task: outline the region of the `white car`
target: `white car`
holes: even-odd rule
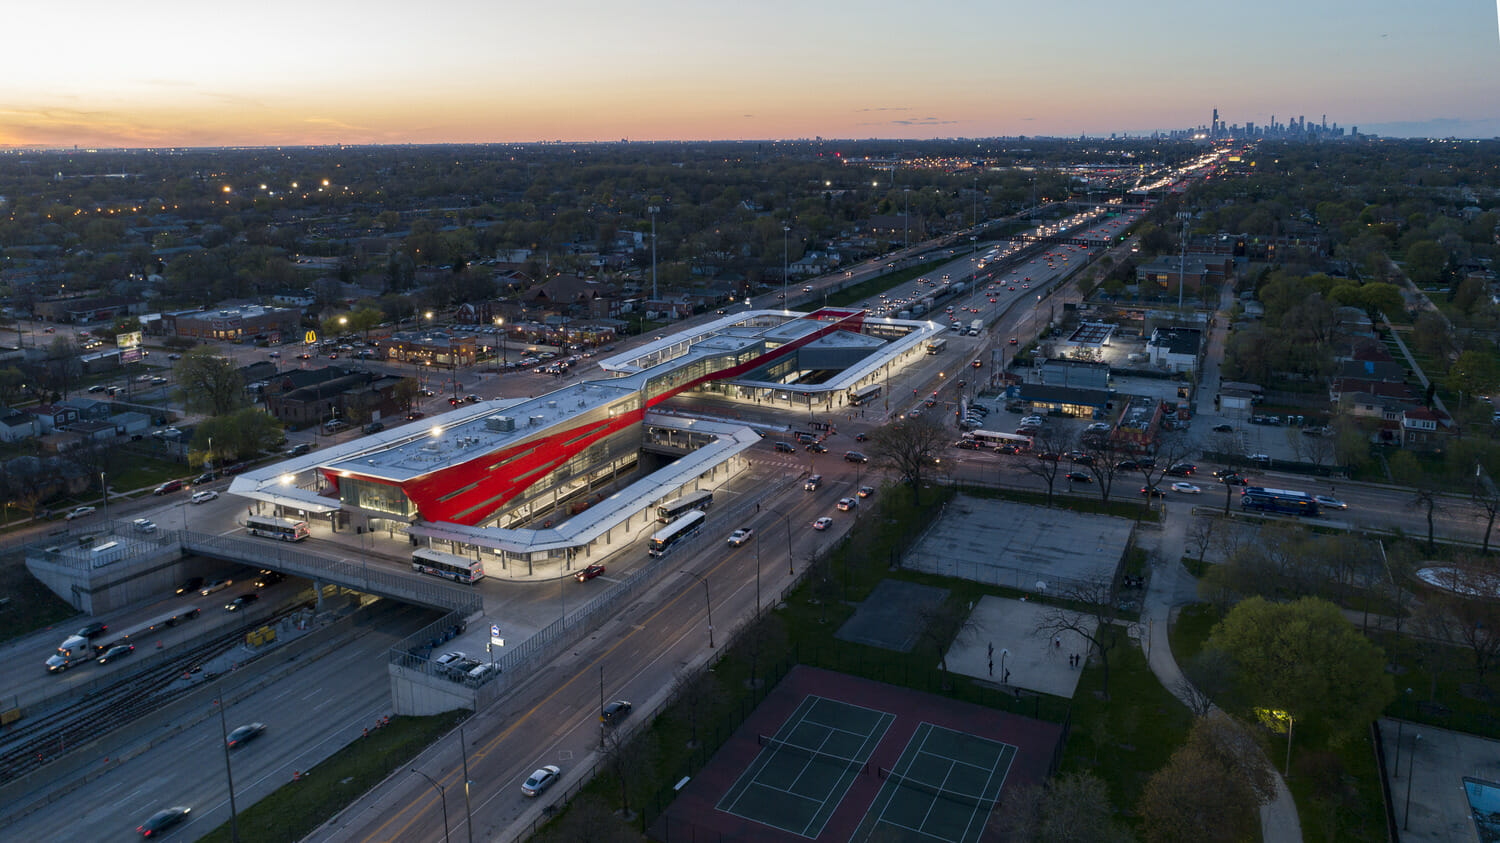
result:
[[[211,490],[194,493],[191,498],[192,504],[202,504],[219,498],[218,492]]]
[[[857,499],[850,497],[845,497],[838,500],[836,506],[839,511],[852,511],[858,504]]]
[[[553,784],[560,776],[560,767],[553,765],[547,765],[534,771],[521,787],[522,794],[531,797],[537,796]]]
[[[1326,508],[1342,510],[1348,509],[1348,504],[1343,501],[1327,495],[1316,495],[1314,498],[1319,505]]]
[[[66,514],[65,519],[69,521],[94,513],[97,509],[92,506],[80,506]]]
[[[728,544],[737,547],[742,545],[752,537],[754,532],[753,528],[747,527],[743,527],[734,531],[728,538]]]
[[[1172,491],[1187,494],[1197,494],[1201,493],[1201,488],[1193,484],[1185,482],[1174,482],[1170,487]]]
[[[832,525],[833,522],[831,518],[825,516],[814,521],[811,526],[815,530],[823,531]]]
[[[136,531],[147,534],[155,533],[158,527],[150,519],[140,518],[133,521],[133,526]]]

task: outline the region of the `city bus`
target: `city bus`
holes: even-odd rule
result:
[[[709,490],[700,490],[660,504],[657,509],[658,520],[662,523],[669,523],[680,516],[692,510],[705,510],[713,503],[713,493]]]
[[[707,516],[701,511],[695,510],[687,513],[653,535],[648,541],[648,554],[653,557],[661,557],[667,555],[676,544],[697,534]]]
[[[486,577],[480,560],[441,551],[428,547],[423,547],[412,551],[412,567],[415,572],[437,576],[466,584],[473,584]]]
[[[1032,438],[1024,435],[982,430],[973,430],[963,434],[963,440],[972,441],[989,448],[1007,447],[1018,448],[1022,450],[1030,450],[1032,443]]]
[[[285,541],[301,541],[309,536],[308,524],[304,521],[264,516],[252,515],[247,518],[246,529],[252,535],[267,537]]]
[[[859,406],[872,401],[880,397],[882,393],[882,385],[877,383],[849,391],[848,395],[848,399],[851,406]]]
[[[1303,492],[1259,487],[1245,487],[1242,492],[1240,503],[1242,509],[1250,509],[1304,516],[1319,516],[1319,505],[1313,497]]]

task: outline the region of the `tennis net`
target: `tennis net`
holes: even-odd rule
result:
[[[892,780],[902,787],[909,788],[957,805],[973,809],[988,810],[993,807],[995,800],[986,800],[966,794],[944,789],[921,780],[904,776],[890,769],[878,767],[876,771],[879,778]]]
[[[813,760],[821,760],[847,768],[855,768],[862,774],[869,774],[871,770],[868,762],[827,753],[797,744],[793,744],[765,735],[757,735],[759,746],[771,748],[776,751],[783,751]]]

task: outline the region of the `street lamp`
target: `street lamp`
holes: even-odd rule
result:
[[[216,704],[219,710],[221,725],[222,746],[226,768],[226,776],[229,792],[231,812],[231,834],[232,840],[238,843],[237,814],[234,792],[227,734],[227,724],[225,719],[224,704],[222,693],[222,680],[219,684],[219,694]]]
[[[789,309],[789,301],[787,298],[787,286],[789,275],[789,267],[788,236],[790,228],[788,223],[783,225],[784,260],[783,267],[783,287],[782,302],[784,311]]]
[[[651,218],[652,260],[652,299],[654,304],[658,299],[656,261],[656,247],[657,243],[656,226],[656,216],[660,209],[658,206],[653,205],[648,208]]]
[[[707,616],[709,639],[709,646],[711,649],[715,647],[713,633],[713,627],[711,609],[711,598],[707,578],[694,572],[684,569],[680,569],[680,573],[685,573],[696,578],[703,584],[705,591],[705,597],[707,605]]]
[[[106,480],[106,473],[102,471],[100,473],[104,520],[108,522],[108,488]]]
[[[508,366],[508,360],[504,358],[507,352],[503,327],[504,321],[503,317],[498,317],[493,321],[497,329],[496,334],[500,347],[502,358],[502,364],[501,369],[505,368]],[[500,369],[496,369],[498,374]]]
[[[446,803],[445,788],[426,774],[414,768],[410,768],[410,771],[424,778],[439,792],[444,821],[444,838],[446,843],[450,842],[448,816],[446,808]]]

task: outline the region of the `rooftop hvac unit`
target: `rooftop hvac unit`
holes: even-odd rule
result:
[[[541,426],[546,420],[546,416],[541,414],[537,414],[530,416],[529,422],[530,426]]]
[[[557,409],[557,400],[549,400],[546,405],[550,409]]]
[[[487,430],[495,432],[506,432],[515,430],[515,418],[503,415],[495,415],[486,419],[485,426]]]

